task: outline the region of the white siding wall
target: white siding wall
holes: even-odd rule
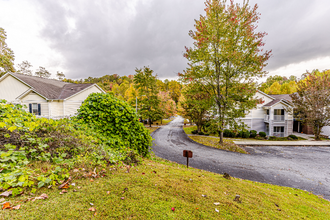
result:
[[[72,115],[76,114],[83,101],[92,93],[103,93],[100,89],[95,86],[94,86],[64,101],[64,114],[68,116],[68,115]]]
[[[55,116],[61,116],[65,115],[63,113],[63,101],[50,101],[49,104],[50,102],[51,113],[50,113],[52,117]]]
[[[10,75],[7,76],[7,77],[0,82],[0,99],[4,99],[10,102],[14,101],[18,96],[25,92],[30,88]]]
[[[31,91],[30,93],[25,96],[21,99],[22,101],[32,103],[36,103],[35,101],[43,102],[47,102],[44,98],[38,95],[38,94]]]
[[[63,113],[67,116],[71,116],[76,114],[78,109],[79,109],[80,105],[81,107],[82,102],[76,101],[77,102],[71,101],[65,101],[64,103],[65,113]]]
[[[272,101],[273,99],[270,98],[264,95],[259,92],[257,92],[254,96],[254,98],[262,98],[264,101],[264,103],[256,105],[258,106],[256,107],[261,107],[266,104]]]
[[[27,111],[29,111],[29,104],[31,103],[35,103],[40,104],[41,116],[48,117],[49,115],[49,103],[44,98],[33,92],[31,92],[25,96],[21,99],[22,105],[25,105],[24,109]]]

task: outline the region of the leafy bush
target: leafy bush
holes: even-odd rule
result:
[[[142,124],[138,122],[138,119],[134,109],[125,102],[114,97],[108,94],[95,93],[89,95],[87,99],[82,104],[78,112],[77,118],[79,123],[86,124],[99,132],[111,142],[111,146],[126,151],[130,149],[136,150],[141,155],[145,157],[149,155],[149,147],[151,144],[152,139],[147,129]]]
[[[243,138],[249,138],[250,136],[250,132],[248,131],[244,131],[242,135]]]
[[[255,130],[251,130],[250,132],[250,136],[251,138],[255,138],[257,135],[257,131]]]
[[[72,122],[68,120],[50,120],[43,118],[36,118],[34,115],[23,110],[21,105],[5,104],[5,101],[0,101],[0,188],[6,189],[11,188],[14,195],[18,194],[26,187],[39,187],[58,184],[68,177],[68,170],[59,166],[62,165],[69,168],[82,161],[86,161],[90,165],[104,164],[106,159],[107,162],[115,162],[127,159],[127,154],[122,154],[106,147],[108,143],[106,139],[92,129],[87,129],[86,125],[78,124]],[[55,165],[41,173],[37,170],[33,170],[27,166],[31,161],[48,162]],[[76,159],[81,157],[81,160]],[[32,188],[32,191],[36,189]]]
[[[244,131],[239,131],[237,135],[237,137],[241,137],[242,139]]]
[[[269,135],[268,140],[274,141],[277,141],[279,139],[275,136],[270,136]]]
[[[230,137],[234,138],[237,137],[238,133],[235,131],[231,131],[230,133]]]
[[[228,129],[224,129],[223,135],[225,136],[223,137],[231,137],[231,131]]]
[[[204,132],[200,131],[202,132],[198,132],[198,135],[204,135]]]
[[[298,140],[298,137],[295,135],[289,135],[288,137],[292,138],[294,140]]]
[[[266,133],[264,132],[259,132],[259,136],[265,138],[266,137]]]
[[[194,130],[190,132],[193,134],[197,134],[198,132],[198,130]]]

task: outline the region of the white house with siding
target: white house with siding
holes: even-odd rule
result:
[[[69,117],[76,114],[78,109],[84,100],[92,93],[106,93],[96,84],[77,84],[64,82],[53,79],[47,79],[34,76],[30,76],[16,73],[8,73],[0,78],[0,99],[4,99],[11,103],[25,105],[26,110],[41,117],[56,118]]]
[[[263,99],[263,103],[258,104],[256,107],[246,114],[245,118],[239,119],[246,124],[249,128],[249,130],[255,130],[259,132],[266,132],[267,136],[275,136],[282,137],[290,135],[293,133],[293,105],[291,102],[291,98],[288,94],[282,95],[268,95],[260,91],[256,91],[255,98]]]

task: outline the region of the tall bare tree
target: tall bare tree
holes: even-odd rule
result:
[[[51,75],[51,73],[43,67],[39,66],[39,70],[38,68],[37,72],[35,72],[35,75],[40,77],[43,78],[49,78]]]
[[[17,73],[18,71],[18,73],[32,76],[32,70],[30,68],[32,67],[31,63],[30,63],[27,61],[23,61],[22,63],[17,65],[18,67]]]

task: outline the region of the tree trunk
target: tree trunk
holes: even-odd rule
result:
[[[320,130],[319,125],[314,125],[314,130],[313,128],[314,132],[315,138],[316,141],[320,141],[321,140],[320,136],[320,132],[321,128]]]
[[[219,142],[222,146],[223,142],[223,131],[221,131],[220,134],[220,142]]]
[[[149,117],[149,124],[151,128],[151,119]]]
[[[201,132],[201,127],[199,123],[197,123],[197,129],[198,133]]]

